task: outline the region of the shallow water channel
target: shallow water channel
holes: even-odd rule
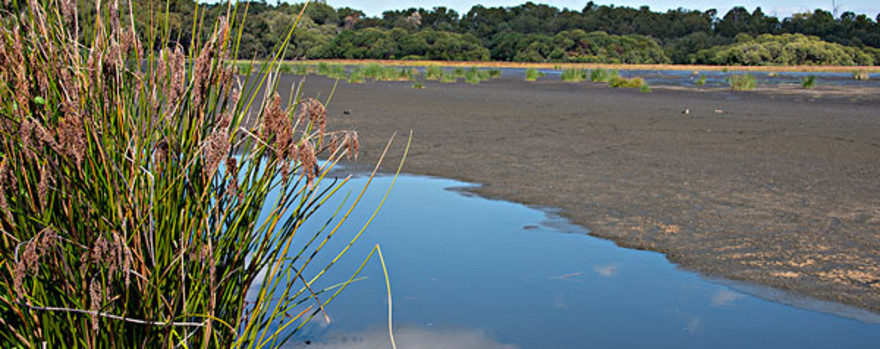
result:
[[[388,266],[393,294],[395,334],[399,348],[635,348],[824,348],[875,347],[880,341],[880,315],[832,304],[802,299],[785,294],[722,281],[712,281],[673,266],[661,254],[620,248],[611,242],[588,236],[583,228],[573,226],[545,211],[514,203],[484,199],[449,189],[469,186],[453,180],[404,175],[399,178],[386,203],[361,240],[322,280],[329,284],[346,280],[376,243],[380,244]],[[387,307],[385,285],[379,261],[375,258],[361,274],[369,278],[354,283],[326,308],[333,322],[327,324],[317,316],[288,346],[307,348],[390,348],[387,329]],[[388,177],[378,177],[373,184],[344,234],[333,239],[331,249],[342,247],[366,220],[392,180]],[[355,196],[366,178],[355,178],[335,200],[342,199],[349,189]],[[325,219],[312,219],[308,224],[323,224]]]

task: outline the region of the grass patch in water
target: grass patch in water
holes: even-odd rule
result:
[[[754,90],[757,85],[757,80],[755,76],[746,72],[745,74],[735,74],[728,77],[727,79],[731,89],[735,91],[745,91]]]
[[[639,77],[627,78],[616,76],[609,79],[608,85],[613,88],[627,88],[636,89],[640,88],[646,84],[643,79]]]
[[[584,69],[574,68],[570,68],[563,70],[560,76],[561,80],[565,82],[581,82],[587,80],[589,71]]]
[[[535,81],[539,78],[543,76],[545,75],[539,71],[536,68],[530,67],[526,69],[525,78],[526,81]]]
[[[811,89],[815,87],[816,83],[816,76],[812,75],[803,78],[801,84],[802,88],[807,89]]]

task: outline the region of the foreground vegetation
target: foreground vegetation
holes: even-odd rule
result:
[[[317,314],[348,284],[343,280],[322,280],[322,276],[345,251],[326,251],[324,245],[339,231],[348,214],[340,215],[315,232],[299,229],[346,180],[329,179],[328,172],[341,158],[358,154],[358,135],[351,131],[330,131],[323,102],[296,94],[287,97],[287,109],[275,89],[278,66],[271,60],[243,78],[235,75],[234,59],[238,56],[244,6],[212,5],[224,15],[194,27],[188,50],[172,41],[173,30],[163,25],[147,27],[127,15],[146,16],[130,8],[117,8],[115,0],[81,8],[66,0],[46,7],[34,2],[13,2],[0,11],[0,133],[0,341],[0,348],[67,347],[280,347]],[[175,13],[148,12],[160,24],[179,19]],[[314,256],[328,253],[333,262],[318,265]],[[335,212],[350,212],[351,207],[334,207]],[[320,166],[318,155],[328,160]]]
[[[714,10],[701,11],[680,9],[656,13],[646,6],[637,9],[588,3],[581,9],[561,9],[529,2],[513,7],[485,7],[476,5],[463,15],[442,6],[427,10],[413,8],[386,12],[377,18],[369,18],[360,10],[349,8],[334,8],[324,3],[314,3],[306,9],[302,22],[302,29],[283,53],[284,59],[372,59],[545,62],[645,63],[764,65],[804,64],[809,65],[847,64],[870,65],[880,64],[880,23],[868,15],[845,12],[837,16],[822,10],[799,13],[785,19],[767,15],[759,8],[749,11],[742,7],[735,7],[723,15]],[[285,26],[297,18],[302,9],[302,4],[251,2],[248,20],[243,29],[240,50],[244,57],[265,58],[285,37]],[[773,41],[789,41],[787,34],[800,34],[804,39],[798,39],[797,49],[809,52],[828,52],[834,55],[810,55],[794,60],[768,56],[761,59],[725,59],[734,48],[729,46],[743,43],[746,38],[769,38]],[[177,38],[186,50],[192,38],[187,29],[193,27],[194,1],[181,0],[170,3],[172,38]],[[221,5],[210,5],[200,8],[199,14],[209,21],[223,11]],[[147,14],[151,1],[136,2],[139,23],[151,23]]]

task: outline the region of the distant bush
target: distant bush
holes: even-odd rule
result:
[[[789,34],[775,35],[765,34],[751,40],[743,39],[731,45],[719,46],[699,51],[695,56],[695,63],[702,64],[745,66],[785,65],[875,65],[875,58],[861,49],[823,41],[816,37],[799,34]]]
[[[731,89],[737,91],[743,91],[752,90],[756,88],[757,84],[757,80],[755,76],[751,74],[745,73],[747,74],[739,74],[731,75],[728,79]]]

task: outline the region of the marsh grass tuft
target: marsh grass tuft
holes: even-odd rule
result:
[[[173,42],[168,13],[156,12],[158,27],[140,28],[122,18],[133,9],[108,5],[96,14],[76,13],[65,16],[34,2],[14,2],[2,8],[0,93],[0,243],[0,347],[212,347],[257,348],[282,346],[314,316],[325,315],[325,307],[350,281],[320,279],[333,264],[318,265],[313,256],[329,253],[341,256],[345,251],[326,251],[322,242],[334,237],[349,215],[337,216],[315,232],[299,229],[347,179],[336,180],[327,174],[341,158],[356,155],[360,146],[355,131],[328,131],[326,109],[321,101],[290,96],[286,108],[275,91],[279,62],[236,64],[239,21],[249,4],[228,3],[217,21],[192,28],[193,43],[188,51]],[[318,72],[337,75],[343,67],[318,63]],[[275,60],[289,43],[295,24],[279,44]],[[86,25],[83,36],[70,29]],[[236,77],[236,67],[248,73]]]
[[[569,68],[562,71],[561,76],[561,80],[565,82],[581,82],[587,80],[589,72],[587,70],[575,68]]]
[[[304,64],[294,64],[293,67],[294,67],[293,72],[296,75],[304,76],[308,75],[314,70],[311,66]]]
[[[595,69],[590,72],[590,81],[595,82],[609,82],[613,78],[619,76],[619,71],[615,69],[613,70],[599,69]]]
[[[365,82],[365,73],[363,68],[357,66],[350,69],[348,73],[348,82],[354,84],[359,84]]]
[[[703,86],[705,85],[707,80],[707,76],[702,74],[701,74],[697,80],[695,81],[695,85],[699,86]]]
[[[442,83],[453,83],[457,82],[457,77],[452,72],[444,70],[444,72],[440,79],[441,84]]]
[[[436,81],[441,79],[444,74],[444,71],[442,67],[433,65],[426,68],[425,77],[427,80],[431,80]]]
[[[613,88],[628,88],[637,89],[646,86],[644,81],[641,77],[627,78],[616,76],[609,79],[608,85]]]
[[[852,76],[854,80],[861,81],[868,81],[870,78],[869,72],[864,70],[855,70],[857,71],[853,71]]]
[[[754,90],[757,85],[757,80],[755,76],[746,72],[745,74],[735,74],[728,77],[728,82],[732,90],[737,91],[745,91]]]
[[[801,84],[802,88],[807,89],[811,89],[815,87],[816,83],[816,76],[812,75],[810,75],[803,78],[802,77],[802,82]]]
[[[475,85],[480,83],[483,79],[483,74],[481,74],[481,71],[474,67],[473,67],[465,72],[465,82],[469,84],[473,84]]]
[[[544,76],[545,75],[536,69],[537,68],[532,67],[528,67],[526,71],[525,76],[525,80],[528,81],[535,81],[539,78]]]

